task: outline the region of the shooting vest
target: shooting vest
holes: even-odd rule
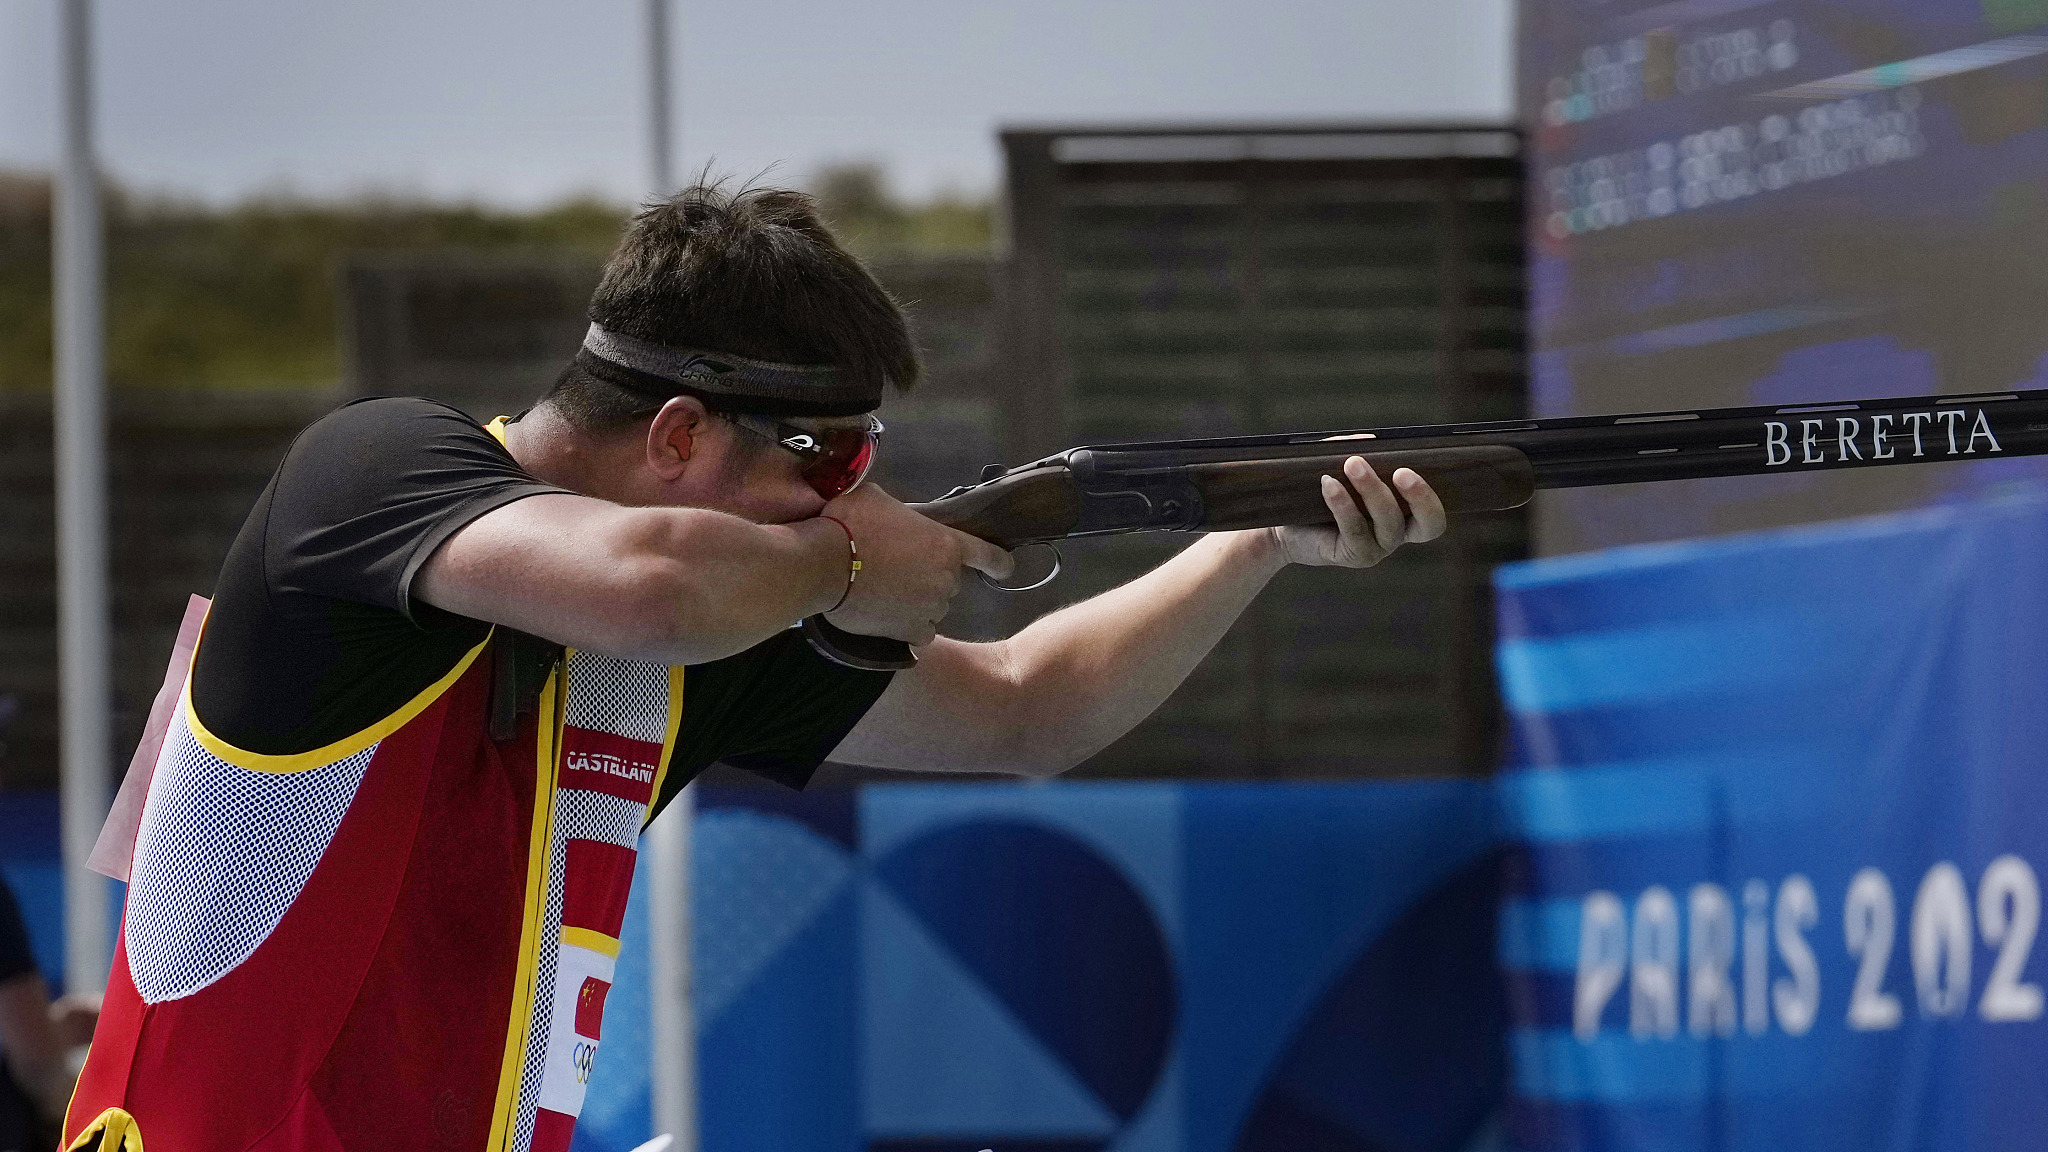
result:
[[[296,755],[252,755],[209,733],[191,708],[190,683],[158,755],[135,843],[130,884],[101,1021],[65,1125],[66,1147],[158,1152],[360,1152],[443,1148],[465,1152],[566,1152],[596,1051],[641,830],[674,747],[682,708],[682,669],[569,651],[548,675],[535,709],[519,715],[508,740],[491,739],[492,672],[511,663],[482,657],[505,634],[494,631],[441,680],[383,720],[331,746]]]

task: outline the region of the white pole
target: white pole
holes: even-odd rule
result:
[[[62,842],[65,879],[66,945],[65,983],[68,992],[102,991],[109,971],[107,881],[85,866],[109,805],[109,773],[112,762],[103,323],[103,257],[97,168],[93,140],[90,0],[60,0],[61,147],[55,182],[53,283],[55,342],[54,451],[57,536]]]
[[[690,833],[694,815],[694,788],[684,788],[649,831],[652,962],[653,1055],[652,1086],[654,1131],[674,1135],[671,1152],[696,1152],[698,1146],[696,1033],[691,1001]],[[664,198],[675,191],[671,113],[669,0],[647,0],[645,29],[648,75],[648,155],[651,195]]]
[[[666,197],[676,191],[673,175],[671,109],[669,0],[646,0],[649,100],[649,171],[653,195]]]
[[[682,790],[648,831],[651,900],[653,1047],[652,1089],[655,1132],[674,1135],[673,1152],[696,1152],[698,1131],[696,1109],[696,1038],[691,1001],[690,837],[694,811],[694,787]]]

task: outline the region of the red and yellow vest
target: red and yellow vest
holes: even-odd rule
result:
[[[465,1152],[566,1152],[598,1044],[639,837],[675,743],[682,710],[682,669],[569,651],[507,742],[489,738],[492,667],[488,637],[443,678],[379,723],[328,747],[296,755],[256,755],[208,733],[186,695],[159,753],[137,836],[128,894],[101,1021],[65,1125],[65,1147],[158,1152],[367,1152],[443,1148]]]

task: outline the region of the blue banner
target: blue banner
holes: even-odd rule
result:
[[[37,966],[47,985],[60,988],[63,972],[63,884],[58,796],[54,793],[0,791],[0,882],[8,883],[26,925]]]
[[[1482,781],[1371,785],[1114,784],[891,786],[803,795],[768,789],[705,792],[694,831],[694,1000],[700,1034],[702,1146],[720,1152],[976,1152],[1281,1152],[1460,1151],[1493,1130],[1505,1090],[1504,1004],[1493,962],[1500,855],[1491,791]],[[647,1134],[644,1036],[616,1039],[608,1012],[605,1051],[592,1078],[578,1149],[627,1149]],[[627,991],[636,926],[629,924],[617,995]]]
[[[1500,572],[1500,668],[1523,763],[1499,784],[1514,848],[1500,936],[1514,1019],[1509,1143],[1518,1149],[1963,1150],[2039,1147],[2048,1131],[2048,1032],[2037,943],[2048,827],[2048,501],[2028,493],[2004,501],[1709,542],[1643,547],[1513,566]]]
[[[1493,963],[1501,854],[1491,790],[1483,780],[1388,784],[1260,785],[1102,784],[899,786],[800,794],[770,788],[703,792],[693,835],[695,999],[703,1147],[721,1152],[1102,1152],[1453,1152],[1491,1145],[1506,1087],[1503,998]],[[603,1039],[574,1143],[577,1152],[626,1152],[652,1136],[647,857],[640,858]],[[0,797],[0,872],[20,895],[44,967],[61,971],[61,897],[54,796]]]

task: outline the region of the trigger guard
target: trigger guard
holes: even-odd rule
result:
[[[976,572],[982,582],[989,587],[998,591],[1009,593],[1019,593],[1034,590],[1048,585],[1061,573],[1063,565],[1063,557],[1056,545],[1049,541],[1037,541],[1019,547],[1044,546],[1051,550],[1054,557],[1053,569],[1045,576],[1032,584],[1020,586],[1008,586],[997,583],[985,573]]]

